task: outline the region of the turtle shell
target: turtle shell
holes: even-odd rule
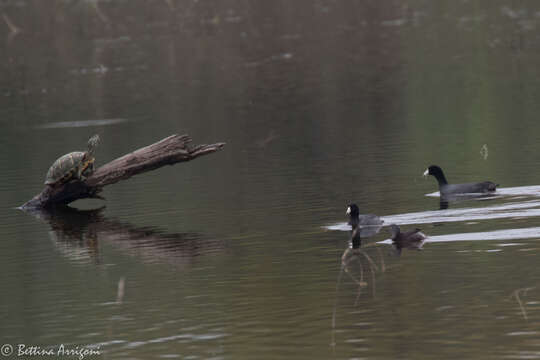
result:
[[[78,178],[78,175],[86,171],[93,163],[94,159],[85,152],[71,152],[60,157],[50,167],[46,176],[45,183],[47,185],[52,185],[58,183],[63,183],[68,181],[74,177],[74,176]]]

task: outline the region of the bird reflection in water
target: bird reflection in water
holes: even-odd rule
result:
[[[166,233],[154,227],[141,227],[105,217],[103,213],[104,207],[91,210],[81,210],[66,206],[51,209],[28,212],[37,218],[49,224],[51,228],[49,235],[55,246],[62,254],[71,260],[79,262],[89,262],[100,263],[100,243],[111,244],[123,252],[143,259],[148,262],[168,263],[176,265],[187,266],[197,256],[222,251],[225,247],[223,241],[209,238],[201,234],[192,232],[178,233]]]
[[[454,204],[465,201],[470,200],[488,200],[497,198],[502,196],[496,193],[479,194],[464,194],[444,195],[440,196],[439,207],[440,210],[444,210],[449,208],[450,204]]]
[[[358,286],[358,290],[355,305],[356,305],[361,294],[363,288],[368,285],[364,278],[364,273],[365,263],[367,263],[367,270],[370,272],[372,281],[372,293],[375,297],[375,273],[379,271],[379,267],[366,250],[361,248],[362,240],[363,239],[373,236],[379,232],[382,226],[370,227],[365,228],[352,226],[351,235],[349,246],[344,252],[341,258],[341,268],[337,286],[338,288],[344,271]],[[385,264],[380,248],[376,247],[380,260],[380,271],[385,272]],[[373,247],[374,244],[367,244],[365,248]]]
[[[361,295],[364,288],[368,287],[368,282],[365,278],[366,268],[369,272],[372,289],[372,295],[375,299],[376,293],[376,273],[379,272],[383,273],[387,271],[381,247],[374,243],[370,243],[362,247],[362,239],[376,235],[380,230],[383,225],[361,228],[363,227],[351,225],[350,242],[350,246],[346,249],[341,258],[341,269],[337,280],[335,301],[332,318],[332,339],[331,344],[335,347],[335,334],[336,322],[337,302],[340,284],[344,273],[357,285],[357,291],[354,306],[357,306]],[[389,226],[392,236],[392,244],[395,250],[394,254],[400,256],[403,249],[412,249],[421,250],[427,236],[418,229],[413,230],[402,233],[397,225],[393,224]],[[376,249],[379,260],[379,265],[368,252],[371,249]]]
[[[368,282],[365,279],[365,274],[366,265],[370,274],[372,289],[372,295],[374,298],[376,294],[375,279],[375,274],[379,271],[384,273],[386,269],[384,259],[380,247],[373,243],[368,244],[361,248],[363,239],[376,235],[382,227],[383,224],[363,226],[353,223],[351,226],[350,240],[349,245],[342,255],[341,260],[341,266],[337,281],[334,307],[332,318],[332,340],[331,344],[335,347],[335,341],[336,315],[338,304],[338,297],[340,284],[344,273],[357,285],[357,291],[354,306],[357,306],[360,297],[364,288],[368,286]],[[374,247],[377,251],[380,261],[379,266],[368,253],[368,249],[373,249]]]

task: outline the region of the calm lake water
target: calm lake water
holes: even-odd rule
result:
[[[0,2],[0,173],[0,274],[0,343],[16,347],[8,358],[16,359],[18,344],[56,351],[60,347],[99,350],[85,359],[540,359],[540,15],[538,1],[250,1],[18,1]],[[97,166],[175,133],[189,133],[196,143],[227,142],[223,150],[188,163],[162,168],[104,188],[105,201],[75,201],[70,212],[30,214],[15,209],[41,190],[46,171],[59,155],[84,148],[88,138],[97,132],[103,140],[96,152]],[[391,249],[388,227],[366,240],[342,270],[341,257],[350,242],[345,212],[347,203],[358,202],[362,213],[374,213],[406,230],[419,227],[430,236],[422,251],[405,251],[398,258]],[[448,209],[440,210],[435,179],[420,177],[430,163],[442,166],[450,182],[493,180],[502,185],[496,197],[450,202]]]

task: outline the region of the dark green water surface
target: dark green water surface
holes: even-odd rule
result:
[[[95,359],[540,359],[540,3],[536,1],[304,1],[157,1],[55,1],[0,1],[0,290],[0,344],[11,344],[16,352],[4,358],[17,359],[18,344],[56,350],[60,346],[98,349]],[[175,133],[189,133],[196,143],[227,142],[224,150],[190,162],[153,171],[105,188],[106,201],[78,201],[70,212],[30,214],[15,209],[40,191],[48,168],[61,154],[81,149],[95,132],[103,139],[95,154],[97,166]],[[341,272],[341,256],[349,245],[345,211],[348,203],[357,202],[363,213],[374,213],[406,230],[419,227],[430,236],[422,251],[404,251],[400,258],[393,253],[387,228],[369,239]],[[492,180],[501,184],[498,197],[452,203],[447,210],[439,210],[435,179],[420,176],[432,162],[442,166],[451,182]]]

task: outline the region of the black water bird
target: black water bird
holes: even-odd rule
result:
[[[352,248],[355,249],[360,248],[361,244],[361,239],[373,236],[379,232],[382,226],[383,222],[378,216],[371,214],[360,215],[358,206],[354,203],[348,205],[346,213],[349,217],[349,221],[348,223],[351,227],[351,240]]]
[[[427,236],[418,228],[403,233],[398,225],[392,224],[390,228],[392,236],[391,236],[393,244],[398,254],[401,254],[402,248],[421,250]]]
[[[358,226],[375,226],[382,225],[384,221],[377,216],[373,214],[369,214],[359,215],[359,209],[357,205],[353,203],[348,205],[347,209],[346,214],[349,215],[349,220],[348,224],[354,228]]]
[[[490,181],[476,183],[448,184],[448,183],[442,170],[439,166],[435,165],[431,165],[423,174],[424,176],[431,175],[437,179],[441,196],[445,196],[461,194],[485,194],[495,192],[499,184],[496,184]]]

